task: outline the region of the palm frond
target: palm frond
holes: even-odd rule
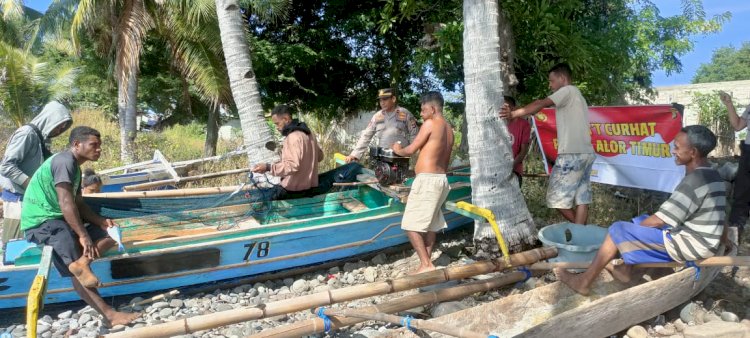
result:
[[[289,14],[289,9],[292,4],[292,0],[242,0],[240,2],[243,7],[248,7],[252,9],[252,13],[256,15],[260,20],[273,23],[274,22],[286,20]]]
[[[24,16],[24,8],[22,0],[1,0],[0,4],[0,8],[2,8],[3,18],[5,21],[16,20],[22,20]]]
[[[80,33],[86,26],[94,21],[94,15],[96,14],[97,0],[80,0],[78,3],[77,8],[71,22],[70,28],[73,45],[76,49],[80,48],[79,38],[80,40]]]
[[[50,99],[55,99],[59,100],[65,98],[71,97],[74,93],[74,84],[77,77],[80,72],[80,68],[68,63],[58,66],[49,76],[49,83],[47,91]]]
[[[115,41],[112,42],[116,49],[115,54],[115,61],[116,65],[115,74],[119,82],[125,86],[132,73],[138,71],[140,55],[142,47],[143,40],[148,30],[154,26],[153,21],[147,12],[142,0],[128,0],[122,8],[119,20],[116,29]]]

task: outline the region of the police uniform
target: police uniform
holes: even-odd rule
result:
[[[405,147],[411,143],[415,138],[418,132],[418,128],[415,117],[405,108],[397,106],[394,112],[385,112],[381,110],[374,114],[370,122],[366,128],[362,133],[354,149],[350,155],[361,160],[363,155],[367,150],[373,136],[377,136],[378,142],[378,146],[382,147],[389,148],[395,143],[399,142]]]

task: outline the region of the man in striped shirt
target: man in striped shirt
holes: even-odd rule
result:
[[[683,262],[702,259],[714,256],[717,252],[723,231],[726,199],[725,184],[716,171],[710,167],[706,157],[716,146],[716,137],[708,128],[698,125],[684,127],[675,139],[672,153],[677,164],[685,166],[686,175],[666,202],[662,204],[656,214],[649,217],[636,218],[632,222],[616,222],[609,228],[609,232],[592,263],[584,273],[576,275],[557,267],[554,272],[560,280],[577,292],[583,294],[588,294],[592,283],[610,261],[620,254],[626,264],[615,266],[610,270],[617,279],[625,281],[630,279],[633,264],[676,261]]]

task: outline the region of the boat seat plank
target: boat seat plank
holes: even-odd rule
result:
[[[347,210],[351,212],[357,212],[365,210],[369,209],[368,208],[368,207],[360,201],[355,199],[347,201],[343,202],[342,201],[342,206]]]
[[[124,238],[125,243],[132,243],[136,244],[139,242],[154,240],[158,239],[178,237],[214,232],[217,231],[215,227],[206,225],[201,223],[196,223],[196,225],[203,225],[199,227],[183,229],[172,229],[165,231],[158,232],[138,233],[130,234]]]

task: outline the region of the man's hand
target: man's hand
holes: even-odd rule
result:
[[[511,112],[509,104],[505,103],[504,103],[501,108],[500,112],[499,113],[499,117],[504,119],[508,119],[512,118],[512,112]]]
[[[403,148],[400,142],[396,142],[398,143],[394,143],[391,148],[397,155],[401,155],[399,153]]]
[[[253,167],[252,172],[258,173],[262,174],[268,171],[268,168],[271,166],[267,163],[261,163],[263,164],[258,164]]]
[[[358,161],[358,158],[351,155],[345,157],[345,162],[348,163],[354,162]]]
[[[85,236],[79,237],[79,242],[81,245],[83,249],[83,256],[87,257],[91,259],[94,259],[99,257],[99,253],[97,248],[94,245],[90,237],[89,237],[87,233]]]
[[[100,226],[100,227],[106,231],[107,229],[118,225],[111,219],[107,218],[106,218]]]
[[[719,93],[720,99],[723,104],[728,106],[728,105],[732,104],[732,100],[731,96],[727,93],[723,91],[720,91]]]

